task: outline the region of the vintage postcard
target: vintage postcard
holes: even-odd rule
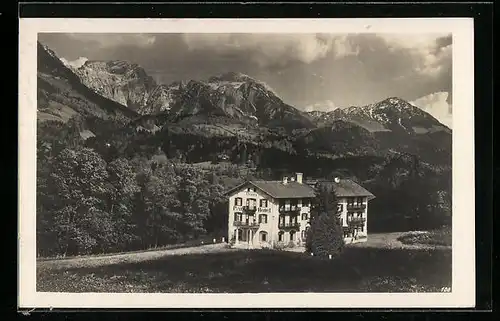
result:
[[[19,106],[19,308],[386,308],[471,307],[475,306],[473,19],[20,19]]]

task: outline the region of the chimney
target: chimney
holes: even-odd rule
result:
[[[289,177],[285,176],[283,178],[283,183],[285,186],[288,182],[288,178]]]
[[[304,183],[303,182],[303,173],[296,173],[296,181],[300,184]]]

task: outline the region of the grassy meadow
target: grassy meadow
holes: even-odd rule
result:
[[[440,292],[442,287],[451,287],[451,250],[430,248],[414,250],[402,249],[385,249],[354,247],[346,247],[342,256],[334,260],[322,259],[302,253],[282,251],[260,250],[237,251],[221,248],[219,252],[157,257],[139,262],[122,262],[110,265],[96,266],[81,264],[77,267],[50,265],[39,262],[37,269],[37,291],[51,292],[180,293],[246,293],[279,292]]]

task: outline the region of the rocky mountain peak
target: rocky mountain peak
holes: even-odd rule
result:
[[[314,118],[318,124],[327,124],[339,119],[345,120],[356,124],[374,132],[383,131],[389,131],[404,132],[409,134],[420,133],[444,129],[448,129],[432,116],[419,108],[414,106],[405,100],[398,97],[389,97],[379,102],[364,106],[352,106],[323,114],[309,114]]]
[[[256,81],[253,78],[243,73],[230,71],[213,77],[209,78],[208,82],[226,81],[231,82],[237,82]]]

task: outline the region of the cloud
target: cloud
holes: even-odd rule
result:
[[[325,100],[325,101],[320,102],[309,105],[304,108],[304,111],[308,112],[313,111],[323,111],[325,112],[332,111],[338,108],[333,101],[329,100]]]
[[[338,57],[356,54],[356,50],[350,46],[347,36],[340,36],[329,34],[219,34],[184,34],[183,38],[190,51],[205,51],[209,53],[232,55],[230,54],[245,55],[252,61],[261,67],[280,66],[284,66],[291,62],[300,62],[308,64],[324,57],[331,52]]]
[[[443,72],[451,70],[452,46],[452,39],[451,35],[433,34],[418,35],[418,34],[383,34],[378,36],[385,41],[390,51],[404,51],[411,59],[413,63],[414,71],[419,74],[434,77],[438,77]]]
[[[87,42],[98,44],[102,48],[113,47],[123,45],[132,45],[136,46],[145,47],[153,45],[156,41],[156,35],[148,34],[103,34],[93,33],[89,34],[83,33],[68,33],[68,37],[78,41]]]
[[[452,100],[452,37],[445,34],[376,34],[372,33],[344,34],[189,34],[174,33],[154,34],[137,34],[39,33],[38,39],[68,61],[78,61],[79,57],[87,57],[91,60],[126,60],[139,64],[158,80],[167,84],[174,81],[195,79],[202,80],[221,73],[232,71],[242,72],[270,84],[286,102],[294,106],[306,106],[318,102],[324,102],[314,108],[332,108],[326,101],[334,101],[337,106],[366,105],[395,95],[409,101],[437,92],[449,92],[448,101]]]
[[[418,107],[427,112],[444,124],[450,128],[452,128],[452,107],[450,103],[448,103],[448,92],[436,92],[414,100],[411,104]]]
[[[64,58],[60,58],[60,59],[66,66],[77,69],[81,67],[85,62],[89,60],[88,58],[84,57],[79,57],[78,59],[71,61],[69,61]]]

